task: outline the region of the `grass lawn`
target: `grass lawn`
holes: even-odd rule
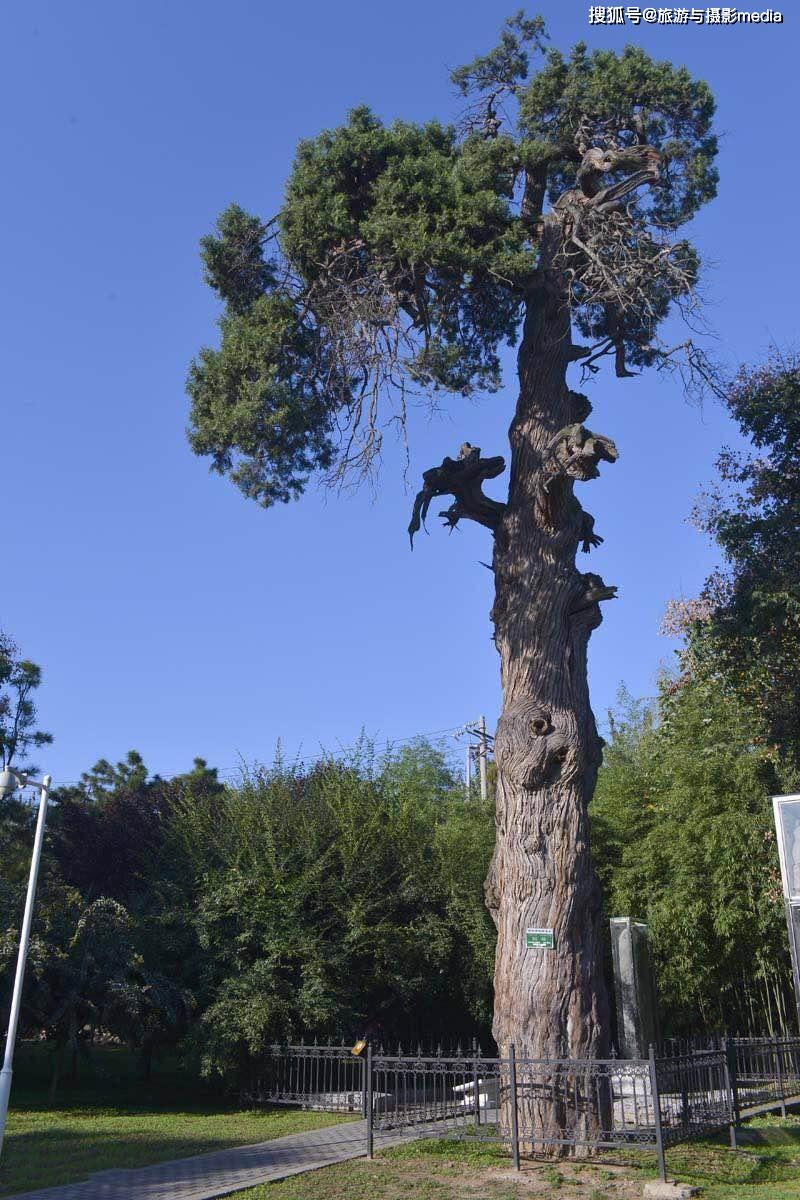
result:
[[[510,1167],[509,1157],[493,1146],[469,1146],[449,1141],[429,1141],[409,1144],[377,1154],[374,1161],[357,1160],[237,1193],[231,1200],[526,1200],[641,1200],[643,1183],[656,1175],[653,1153],[609,1155],[591,1164],[525,1162],[519,1176]],[[784,1122],[762,1119],[742,1131],[743,1150],[734,1153],[721,1143],[705,1143],[669,1150],[667,1158],[669,1177],[702,1186],[704,1200],[800,1200],[800,1118],[789,1118]]]
[[[82,1063],[77,1084],[62,1083],[52,1104],[48,1097],[49,1063],[44,1049],[23,1044],[18,1048],[8,1123],[0,1168],[0,1195],[82,1180],[93,1171],[138,1166],[267,1139],[336,1123],[341,1117],[282,1108],[241,1111],[203,1082],[193,1082],[174,1070],[155,1069],[149,1084],[137,1079],[128,1055],[122,1050],[100,1047],[93,1052],[91,1069]]]
[[[162,1067],[148,1084],[138,1079],[125,1052],[106,1048],[95,1052],[91,1071],[83,1065],[77,1084],[64,1083],[52,1105],[47,1094],[49,1063],[42,1048],[22,1045],[18,1054],[10,1117],[0,1171],[0,1195],[75,1181],[102,1169],[140,1166],[328,1125],[342,1118],[277,1108],[240,1112],[207,1085]],[[374,1161],[356,1160],[237,1193],[235,1200],[526,1200],[640,1200],[643,1182],[656,1176],[653,1152],[610,1153],[588,1164],[525,1162],[519,1176],[511,1169],[509,1158],[494,1144],[466,1145],[452,1141],[413,1142],[378,1153]],[[800,1200],[800,1116],[785,1119],[761,1118],[741,1130],[741,1151],[731,1152],[722,1140],[669,1149],[667,1157],[669,1177],[702,1186],[704,1200]]]

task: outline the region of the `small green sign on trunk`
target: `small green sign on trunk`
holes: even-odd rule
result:
[[[553,928],[527,928],[525,931],[525,945],[526,949],[552,949],[554,946]]]

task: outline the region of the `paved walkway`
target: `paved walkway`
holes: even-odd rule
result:
[[[339,1162],[364,1156],[366,1149],[366,1121],[360,1120],[278,1138],[269,1141],[156,1164],[144,1168],[108,1170],[94,1174],[82,1182],[23,1193],[3,1200],[210,1200],[242,1189]],[[380,1146],[399,1141],[401,1137],[383,1137]]]

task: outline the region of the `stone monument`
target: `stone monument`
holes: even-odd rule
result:
[[[618,1042],[620,1055],[626,1058],[647,1058],[650,1044],[658,1041],[659,1034],[656,992],[650,949],[649,927],[628,917],[618,917],[610,920],[617,1017]]]

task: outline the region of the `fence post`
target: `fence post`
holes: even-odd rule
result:
[[[510,1114],[511,1122],[512,1150],[513,1166],[516,1171],[520,1171],[517,1086],[516,1061],[515,1046],[512,1042],[509,1046],[509,1082],[511,1106]]]
[[[476,1131],[480,1128],[480,1102],[479,1079],[478,1058],[477,1041],[473,1038],[473,1093],[475,1105],[474,1123]]]
[[[361,1071],[362,1114],[362,1118],[366,1121],[367,1115],[367,1053],[363,1051],[359,1059]]]
[[[649,1062],[651,1089],[654,1113],[654,1119],[659,1177],[662,1182],[666,1182],[666,1172],[665,1153],[660,1104],[660,1096],[658,1086],[657,1068],[654,1045],[650,1043],[649,1050]]]
[[[688,1088],[687,1087],[685,1074],[682,1070],[681,1075],[681,1119],[684,1132],[688,1132],[690,1125],[690,1109]]]
[[[373,1157],[373,1118],[374,1114],[373,1091],[372,1045],[368,1040],[366,1051],[365,1073],[366,1077],[365,1097],[367,1130],[367,1156],[370,1161]]]
[[[777,1080],[779,1091],[781,1115],[784,1119],[787,1114],[786,1110],[784,1080],[784,1075],[782,1061],[782,1049],[778,1035],[773,1036],[776,1067]]]
[[[724,1056],[724,1080],[726,1089],[730,1120],[729,1121],[729,1129],[730,1145],[732,1149],[737,1149],[737,1126],[739,1122],[738,1105],[735,1088],[735,1066],[732,1071],[732,1061],[727,1037],[722,1037],[721,1046]]]

